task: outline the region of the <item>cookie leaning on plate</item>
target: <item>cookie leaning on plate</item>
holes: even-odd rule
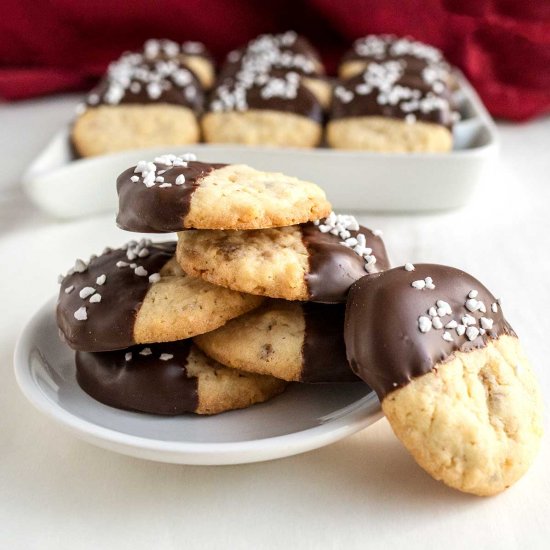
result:
[[[193,154],[177,155],[168,154],[155,158],[153,162],[140,161],[137,166],[127,169],[117,178],[117,189],[119,197],[119,210],[116,223],[123,229],[142,232],[170,232],[185,229],[258,229],[290,225],[314,220],[327,215],[332,210],[324,192],[315,184],[279,173],[262,172],[243,164],[215,164],[197,161]]]
[[[320,222],[255,231],[191,231],[178,233],[177,259],[184,271],[215,284],[243,292],[275,298],[332,303],[344,302],[350,285],[358,279],[370,273],[388,269],[389,263],[383,241],[379,235],[359,225],[353,216],[338,216],[333,213]]]
[[[210,284],[203,280],[190,277],[181,271],[174,259],[175,242],[153,243],[143,240],[138,243],[134,241],[119,250],[106,249],[99,257],[92,257],[87,264],[79,260],[62,280],[57,307],[57,322],[66,342],[74,349],[86,351],[105,351],[124,348],[139,343],[163,342],[183,339],[218,328],[230,319],[249,311],[261,303],[261,298],[239,293]]]
[[[134,347],[122,350],[98,353],[76,352],[77,380],[82,389],[95,399],[112,407],[161,415],[178,415],[191,412],[203,415],[211,415],[235,409],[245,408],[271,398],[284,390],[285,382],[272,377],[246,373],[224,367],[206,356],[192,344],[191,340],[151,345],[147,347]]]
[[[499,302],[478,280],[457,269],[433,264],[422,264],[394,269],[362,279],[351,288],[346,312],[345,339],[348,358],[354,371],[378,393],[384,411],[395,433],[419,464],[435,478],[459,490],[480,495],[493,495],[509,487],[527,471],[538,449],[542,433],[542,403],[537,383],[516,335],[503,316]]]
[[[332,305],[307,302],[293,302],[281,300],[266,300],[263,306],[231,321],[217,330],[195,337],[194,342],[208,355],[224,365],[250,372],[271,375],[284,380],[311,383],[360,381],[350,370],[346,357],[343,334],[345,307],[342,303]]]

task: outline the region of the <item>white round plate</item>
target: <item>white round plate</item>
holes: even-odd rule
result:
[[[192,414],[176,417],[162,417],[119,410],[99,403],[82,391],[76,382],[73,352],[59,340],[55,319],[55,300],[52,299],[35,314],[24,329],[16,346],[14,360],[17,381],[25,396],[40,410],[86,441],[114,451],[146,459],[185,464],[213,465],[247,463],[285,457],[328,445],[362,429],[378,420],[382,416],[378,398],[361,383],[314,385],[293,384],[281,395],[267,402],[239,411],[233,411],[210,417],[200,417]]]

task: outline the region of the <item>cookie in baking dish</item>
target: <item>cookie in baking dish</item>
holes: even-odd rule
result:
[[[272,375],[283,380],[310,383],[341,382],[360,381],[350,370],[346,357],[343,335],[345,304],[321,304],[309,302],[296,302],[281,300],[266,300],[260,308],[232,320],[217,330],[195,337],[194,342],[208,355],[224,365],[250,372]]]
[[[204,106],[204,94],[203,89],[195,74],[177,59],[148,59],[141,53],[128,53],[110,65],[108,72],[96,88],[89,93],[72,127],[71,140],[76,154],[85,157],[100,155],[130,149],[169,145],[180,145],[198,142],[200,135],[200,128],[198,120]]]
[[[435,76],[412,75],[405,72],[400,61],[388,61],[381,63],[371,63],[363,73],[341,82],[335,87],[329,122],[327,126],[327,142],[332,148],[364,150],[383,152],[447,152],[452,149],[453,141],[452,129],[459,116],[454,109],[450,93],[445,84]]]
[[[363,276],[389,268],[389,262],[383,241],[379,234],[359,225],[353,216],[338,216],[332,213],[329,217],[314,223],[254,231],[191,231],[178,233],[177,259],[183,270],[193,276],[200,277],[212,283],[243,292],[276,298],[331,303],[345,302],[348,290],[352,283]]]
[[[172,40],[164,39],[149,39],[144,43],[143,50],[143,55],[148,59],[176,59],[193,72],[205,90],[210,89],[214,83],[215,77],[215,66],[213,58],[202,42],[192,41],[186,41],[180,44]]]
[[[273,377],[247,373],[224,367],[205,355],[188,340],[183,341],[132,347],[124,350],[96,353],[78,351],[76,355],[77,381],[83,390],[96,400],[116,408],[153,414],[174,416],[189,413],[212,415],[235,409],[241,409],[270,399],[284,390],[286,383]]]
[[[216,164],[197,161],[193,154],[177,155],[168,154],[155,158],[152,162],[143,161],[123,172],[117,179],[117,188],[119,197],[118,226],[129,231],[152,232],[170,232],[185,229],[260,229],[306,222],[326,215],[332,210],[324,192],[315,184],[279,173],[262,172],[243,164]]]
[[[191,277],[183,273],[174,259],[175,242],[157,243],[143,240],[139,242],[132,241],[120,249],[107,249],[99,257],[92,257],[88,263],[78,260],[75,265],[62,280],[57,306],[57,323],[65,341],[74,349],[86,351],[106,351],[125,348],[135,344],[178,340],[216,329],[232,318],[247,312],[260,304],[262,300],[258,296],[247,295],[209,284],[204,280]]]
[[[542,434],[542,406],[538,385],[517,336],[503,315],[499,301],[477,280],[463,271],[438,264],[409,265],[364,278],[351,287],[348,300],[344,333],[348,358],[354,371],[377,392],[384,412],[396,434],[421,467],[436,479],[459,490],[479,495],[492,495],[507,489],[525,473],[536,455]]]

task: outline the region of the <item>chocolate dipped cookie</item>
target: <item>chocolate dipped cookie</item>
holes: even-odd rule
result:
[[[128,53],[110,65],[107,74],[95,89],[88,94],[72,127],[71,139],[76,154],[86,157],[111,153],[123,150],[168,145],[180,145],[198,142],[200,136],[199,117],[203,109],[204,99],[203,89],[194,73],[176,58],[164,59],[150,59],[139,53]]]
[[[135,344],[172,341],[191,337],[218,328],[228,320],[249,311],[261,303],[261,298],[236,292],[209,284],[204,280],[191,277],[183,273],[174,259],[175,242],[158,243],[142,240],[138,242],[133,241],[119,249],[106,249],[100,256],[92,257],[88,263],[78,260],[73,267],[62,280],[57,306],[57,322],[63,338],[72,349],[94,352],[121,349]]]
[[[365,71],[340,83],[335,87],[329,122],[327,126],[327,142],[332,148],[366,150],[382,152],[446,152],[452,149],[453,141],[452,128],[458,117],[453,107],[450,92],[436,70],[427,70],[418,75],[407,73],[405,62],[393,60],[380,63],[370,63]]]
[[[419,464],[435,478],[459,490],[480,495],[492,495],[505,490],[525,473],[537,453],[542,433],[542,405],[538,385],[517,336],[503,315],[500,303],[482,284],[470,275],[457,269],[433,264],[408,265],[360,279],[350,290],[344,331],[347,353],[352,369],[377,392],[384,411],[395,433]]]
[[[208,51],[203,43],[194,41],[187,41],[180,44],[174,41],[166,39],[148,39],[143,46],[143,55],[148,59],[176,59],[195,74],[204,89],[207,90],[211,88],[215,79],[215,67],[213,57]]]
[[[280,300],[266,300],[265,304],[256,310],[232,320],[220,329],[195,337],[194,342],[209,356],[226,366],[256,373],[271,375],[284,380],[309,383],[342,382],[360,381],[350,369],[346,356],[343,335],[345,304],[330,305],[307,302],[295,302]]]
[[[224,367],[203,354],[200,350],[193,346],[191,339],[143,347],[137,346],[122,350],[98,353],[77,351],[76,356],[77,382],[85,392],[98,401],[115,408],[159,415],[173,416],[188,413],[203,415],[212,415],[235,409],[241,409],[267,400],[284,391],[285,382],[272,377],[242,372]]]
[[[200,277],[212,283],[243,292],[275,298],[330,303],[345,302],[348,290],[352,283],[364,276],[389,268],[389,263],[384,244],[379,234],[359,225],[353,216],[339,216],[332,213],[328,218],[312,223],[255,231],[200,231],[182,232],[178,234],[177,258],[183,270],[193,276]]]
[[[322,190],[314,184],[278,173],[262,172],[241,164],[216,164],[197,161],[193,154],[177,155],[168,154],[155,158],[153,162],[142,161],[122,173],[117,180],[119,203],[117,223],[124,230],[144,232],[170,232],[185,229],[256,229],[282,226],[310,221],[329,214],[331,207]]]

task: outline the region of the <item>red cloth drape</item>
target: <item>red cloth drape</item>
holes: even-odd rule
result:
[[[466,73],[494,115],[515,120],[524,120],[550,111],[550,0],[278,0],[133,0],[129,2],[56,0],[44,1],[4,0],[0,28],[0,96],[6,100],[22,99],[55,92],[88,89],[101,74],[107,63],[125,50],[138,48],[148,37],[203,41],[219,60],[225,53],[263,32],[274,32],[294,29],[310,38],[321,52],[332,73],[339,58],[355,38],[371,33],[385,32],[411,36],[441,48],[450,60]]]

